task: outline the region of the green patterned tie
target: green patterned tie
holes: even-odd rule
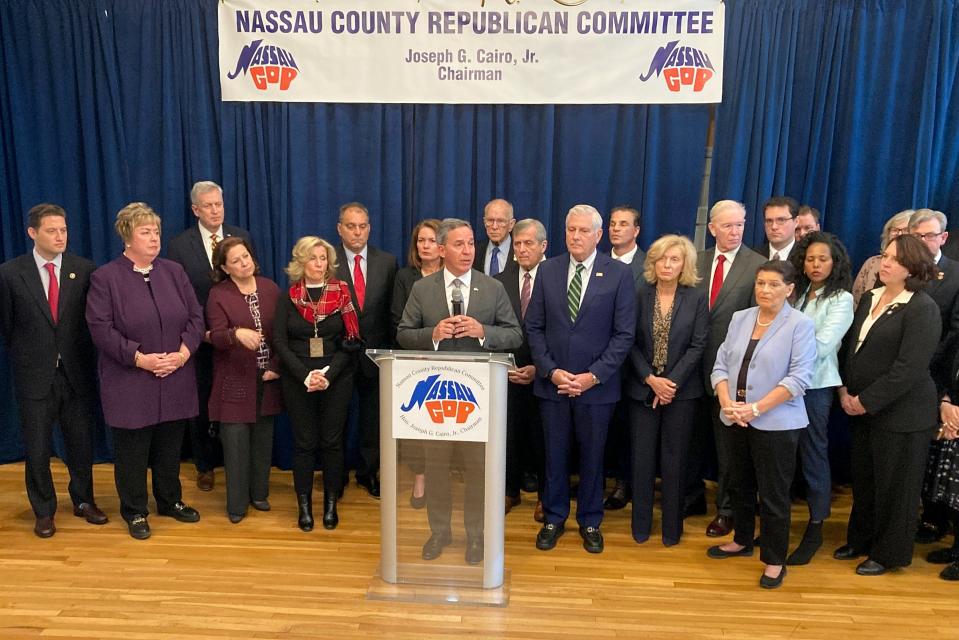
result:
[[[584,269],[584,265],[580,263],[576,265],[576,270],[568,289],[568,308],[571,321],[575,323],[579,311],[582,289],[582,273]]]

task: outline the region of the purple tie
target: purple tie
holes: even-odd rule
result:
[[[525,318],[526,313],[531,297],[531,277],[528,271],[524,276],[523,286],[522,287],[520,300],[521,304],[521,319]]]

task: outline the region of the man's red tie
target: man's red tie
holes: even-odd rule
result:
[[[718,296],[723,283],[724,275],[724,271],[723,266],[726,259],[724,255],[720,254],[717,259],[717,262],[710,289],[709,308],[712,309]]]
[[[358,311],[363,309],[365,301],[365,281],[361,267],[361,261],[362,257],[359,255],[355,255],[354,260],[353,277],[354,287],[359,307]]]
[[[48,300],[52,317],[54,323],[58,323],[58,314],[59,288],[57,279],[55,273],[55,266],[53,262],[49,262],[44,265],[49,275]]]

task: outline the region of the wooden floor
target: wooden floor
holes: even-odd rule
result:
[[[640,547],[629,536],[629,510],[608,513],[603,526],[607,547],[602,556],[587,555],[572,529],[552,552],[539,552],[532,545],[538,526],[533,520],[530,496],[507,517],[506,563],[511,573],[509,607],[494,608],[368,601],[365,596],[378,564],[378,503],[352,484],[340,508],[341,526],[334,531],[299,532],[295,524],[295,504],[289,472],[273,471],[270,513],[254,512],[238,525],[230,525],[224,513],[225,494],[221,470],[214,493],[198,492],[187,464],[182,471],[185,499],[203,513],[200,524],[180,524],[168,518],[150,517],[154,537],[147,541],[133,541],[119,517],[110,464],[94,469],[98,501],[112,519],[106,526],[91,526],[69,513],[65,469],[58,462],[53,468],[62,503],[55,537],[43,541],[32,534],[33,518],[25,496],[22,464],[0,465],[0,638],[412,638],[714,638],[959,638],[959,584],[938,580],[938,569],[922,558],[931,547],[918,547],[914,564],[905,570],[872,579],[854,575],[854,564],[832,560],[830,551],[842,541],[850,496],[837,495],[833,518],[826,524],[826,546],[810,565],[791,570],[782,588],[773,592],[758,589],[759,559],[707,560],[706,516],[687,519],[687,533],[680,546],[665,550],[655,537]],[[798,539],[805,520],[804,505],[794,509],[794,539]]]

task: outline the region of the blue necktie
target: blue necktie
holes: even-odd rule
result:
[[[492,249],[491,255],[489,271],[489,276],[494,276],[499,273],[500,270],[498,262],[498,256],[499,250],[497,246]]]

